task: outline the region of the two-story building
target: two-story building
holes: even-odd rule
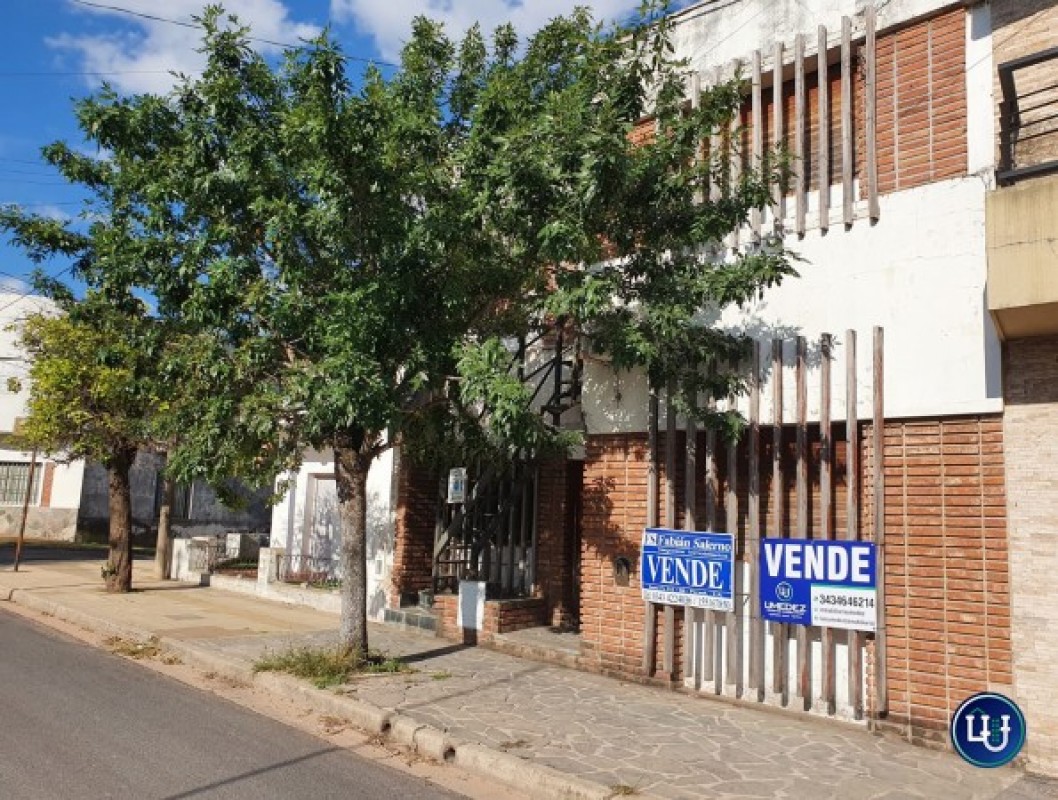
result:
[[[1050,700],[1057,683],[1058,628],[1049,623],[1058,558],[1050,541],[1058,500],[1058,448],[1048,435],[1058,422],[1058,123],[1058,14],[1052,2],[913,0],[874,3],[861,0],[706,0],[674,14],[676,47],[701,86],[742,74],[746,99],[733,138],[748,165],[781,143],[794,158],[791,186],[724,243],[729,250],[749,251],[773,233],[801,257],[799,273],[747,308],[723,310],[716,323],[757,341],[755,362],[745,365],[751,391],[735,402],[751,425],[734,447],[667,411],[664,395],[651,399],[644,376],[615,372],[585,344],[572,359],[556,358],[556,387],[574,373],[579,385],[555,411],[585,431],[585,451],[562,463],[537,464],[451,504],[438,485],[443,476],[404,463],[398,477],[392,608],[423,590],[439,591],[433,611],[441,631],[455,635],[466,611],[452,595],[460,570],[488,587],[483,618],[474,621],[479,641],[528,625],[562,624],[576,630],[575,653],[564,658],[582,668],[894,729],[911,739],[946,744],[949,715],[972,692],[998,690],[1020,703],[1029,724],[1029,768],[1058,773],[1058,715]],[[876,543],[880,565],[878,630],[864,633],[766,623],[761,619],[757,559],[762,539],[777,536],[863,539]],[[703,612],[644,601],[639,574],[640,543],[647,524],[735,533],[738,555],[733,612]],[[469,524],[482,533],[457,559],[451,544]]]

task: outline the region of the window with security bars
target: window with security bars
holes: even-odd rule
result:
[[[30,468],[30,464],[26,462],[0,462],[0,505],[21,505],[25,500]],[[30,495],[30,503],[35,505],[38,501],[42,467],[38,464],[33,474],[33,483]]]

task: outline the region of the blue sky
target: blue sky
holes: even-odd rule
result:
[[[199,32],[188,26],[206,0],[6,0],[4,25],[0,29],[0,204],[16,203],[36,213],[54,216],[77,216],[82,193],[64,183],[40,158],[40,147],[61,138],[76,147],[86,147],[73,120],[72,100],[92,93],[105,79],[122,92],[165,92],[172,84],[171,70],[194,73],[200,64],[195,49]],[[421,13],[442,20],[456,36],[477,20],[489,30],[502,21],[512,20],[523,35],[537,29],[551,17],[568,12],[576,5],[590,5],[601,19],[622,16],[638,7],[638,0],[227,0],[223,5],[253,27],[253,35],[272,42],[294,43],[329,24],[348,55],[394,61],[413,17]],[[0,288],[24,290],[21,282],[30,275],[34,265],[0,233]],[[275,55],[280,48],[259,42],[261,50]],[[54,274],[66,269],[65,262],[46,266]]]

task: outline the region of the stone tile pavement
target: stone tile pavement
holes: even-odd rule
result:
[[[376,625],[371,628],[372,646],[407,659],[415,671],[404,674],[362,677],[336,691],[429,724],[462,741],[473,742],[619,791],[666,798],[784,798],[812,800],[893,800],[915,798],[1027,800],[1058,797],[1058,784],[1027,776],[1015,769],[983,770],[969,766],[952,754],[928,750],[836,723],[690,696],[525,660],[481,648],[467,647],[389,626]],[[124,596],[107,595],[99,589],[98,562],[31,563],[18,576],[0,567],[0,600],[47,602],[106,628],[131,628],[208,652],[229,663],[248,666],[266,652],[335,641],[335,616],[212,589],[142,582],[140,591]]]

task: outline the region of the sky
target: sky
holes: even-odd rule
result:
[[[82,207],[83,193],[67,184],[40,157],[40,148],[59,139],[84,152],[94,152],[79,133],[73,117],[73,100],[93,93],[105,80],[121,93],[166,92],[174,84],[173,72],[195,74],[202,64],[197,49],[200,32],[193,23],[205,0],[4,0],[4,24],[0,28],[0,204],[17,204],[35,213],[62,218],[76,217]],[[449,33],[457,36],[478,20],[486,31],[510,20],[523,36],[579,5],[589,5],[599,19],[619,18],[637,9],[639,0],[224,0],[223,6],[252,28],[255,46],[267,55],[279,55],[283,44],[295,44],[328,26],[348,55],[367,60],[396,61],[413,18],[421,13],[444,22]],[[35,266],[0,233],[0,290],[29,291],[25,282]],[[65,276],[68,264],[57,262],[44,265],[47,272]]]

